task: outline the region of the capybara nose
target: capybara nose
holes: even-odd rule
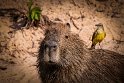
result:
[[[56,63],[53,61],[49,60],[48,62],[52,64],[52,63]]]
[[[57,46],[57,42],[53,41],[47,41],[46,43],[45,41],[45,46],[49,48],[56,48]]]

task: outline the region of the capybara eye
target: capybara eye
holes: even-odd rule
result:
[[[65,38],[68,39],[68,36],[66,34]]]
[[[45,44],[44,47],[45,48],[49,47]]]
[[[58,46],[53,46],[53,48],[56,48]]]

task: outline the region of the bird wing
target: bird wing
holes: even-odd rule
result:
[[[92,40],[92,42],[98,33],[97,30],[93,33]]]
[[[106,37],[106,32],[104,32],[104,37]]]

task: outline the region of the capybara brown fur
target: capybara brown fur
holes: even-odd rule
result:
[[[39,74],[41,79],[43,83],[124,83],[124,55],[121,55],[117,53],[107,50],[101,50],[103,49],[95,50],[97,49],[90,50],[85,46],[82,40],[80,40],[79,36],[75,34],[70,32],[70,28],[69,24],[55,23],[51,23],[51,24],[47,30],[46,29],[45,37],[41,43],[39,51],[38,60],[38,64]]]

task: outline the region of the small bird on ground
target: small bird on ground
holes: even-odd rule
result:
[[[104,30],[103,24],[100,23],[96,25],[97,27],[96,31],[94,32],[92,38],[92,42],[91,49],[95,49],[96,44],[99,43],[99,46],[102,41],[106,36],[106,32]]]

